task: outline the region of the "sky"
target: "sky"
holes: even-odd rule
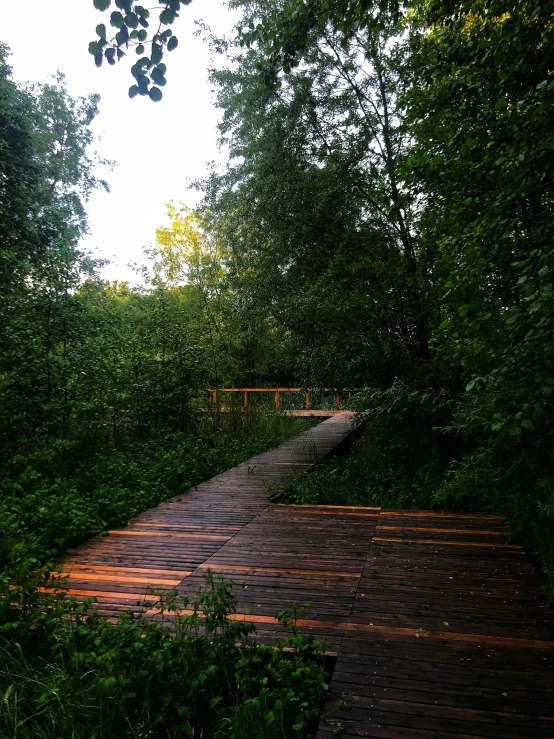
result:
[[[127,91],[133,80],[130,72],[131,60],[125,59],[112,67],[105,64],[99,70],[88,52],[88,43],[95,38],[95,26],[102,22],[109,26],[109,12],[101,13],[94,8],[92,0],[25,0],[24,7],[16,0],[0,0],[0,39],[12,49],[9,59],[15,82],[46,82],[58,69],[65,74],[69,93],[74,97],[97,93],[101,95],[100,112],[92,127],[98,137],[95,148],[102,157],[115,161],[113,172],[96,171],[109,182],[111,192],[95,191],[88,204],[90,232],[82,246],[97,256],[112,261],[100,272],[105,279],[139,280],[128,264],[142,260],[142,247],[155,242],[155,229],[165,221],[165,204],[171,200],[195,206],[200,194],[188,189],[188,183],[206,174],[208,162],[222,159],[218,151],[216,126],[219,117],[208,82],[210,54],[207,44],[195,35],[195,20],[202,20],[218,35],[230,35],[239,14],[228,10],[221,0],[195,0],[181,11],[181,15],[172,28],[179,39],[179,47],[167,56],[167,83],[162,101],[155,103],[141,96],[130,100]]]

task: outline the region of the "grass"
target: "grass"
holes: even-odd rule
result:
[[[157,619],[123,614],[115,625],[99,617],[88,604],[78,604],[60,595],[44,595],[23,587],[1,599],[2,625],[0,632],[0,735],[8,739],[110,739],[121,736],[130,739],[195,737],[237,739],[281,739],[313,736],[327,691],[323,643],[296,632],[294,615],[279,614],[288,625],[290,637],[276,648],[256,644],[253,625],[227,618],[236,608],[229,582],[215,580],[209,572],[205,587],[193,603],[178,600],[175,594],[166,595],[157,606]],[[191,615],[178,615],[183,606],[193,611]]]

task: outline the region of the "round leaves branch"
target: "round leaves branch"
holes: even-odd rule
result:
[[[138,95],[149,96],[154,102],[162,99],[162,88],[166,83],[166,66],[162,61],[166,53],[174,50],[178,45],[178,40],[170,27],[178,17],[181,6],[188,5],[192,0],[160,0],[156,10],[159,10],[158,23],[155,31],[150,30],[154,14],[154,9],[148,9],[132,0],[93,0],[93,4],[96,9],[103,12],[112,9],[109,19],[109,25],[101,23],[96,26],[96,39],[90,42],[89,51],[99,68],[106,59],[108,64],[113,65],[127,55],[132,48],[139,58],[132,66],[130,70],[136,82],[129,88],[129,96],[133,98]]]

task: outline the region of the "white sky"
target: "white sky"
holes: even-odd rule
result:
[[[187,183],[204,175],[208,161],[219,159],[215,126],[219,113],[212,104],[213,96],[207,81],[210,54],[207,45],[194,35],[194,20],[202,20],[218,35],[229,34],[239,15],[228,10],[221,0],[195,0],[183,9],[173,28],[179,39],[179,47],[167,56],[167,81],[162,102],[155,103],[139,96],[130,101],[127,92],[133,81],[130,72],[134,52],[113,67],[104,64],[99,70],[88,52],[88,43],[95,38],[95,26],[102,21],[109,28],[109,11],[101,13],[95,9],[91,0],[0,0],[0,39],[10,46],[12,54],[9,60],[16,82],[44,82],[58,69],[65,73],[69,92],[73,97],[95,93],[101,94],[100,113],[93,126],[101,139],[95,147],[100,155],[117,163],[112,173],[98,172],[110,183],[111,193],[94,192],[88,205],[90,232],[83,245],[95,255],[110,259],[113,263],[102,270],[105,279],[126,279],[137,282],[135,274],[125,265],[141,259],[141,246],[154,242],[156,229],[165,220],[165,204],[171,199],[195,206],[199,194],[187,190]]]

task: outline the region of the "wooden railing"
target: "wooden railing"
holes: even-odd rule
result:
[[[275,409],[280,410],[280,397],[281,393],[300,392],[305,392],[305,410],[310,410],[310,393],[323,391],[335,393],[335,406],[337,411],[341,409],[340,392],[352,392],[360,389],[355,388],[349,389],[327,388],[308,389],[298,388],[221,388],[217,389],[209,389],[208,391],[212,396],[212,404],[217,405],[219,401],[219,393],[243,393],[243,404],[244,408],[248,408],[248,397],[250,393],[275,393]]]

